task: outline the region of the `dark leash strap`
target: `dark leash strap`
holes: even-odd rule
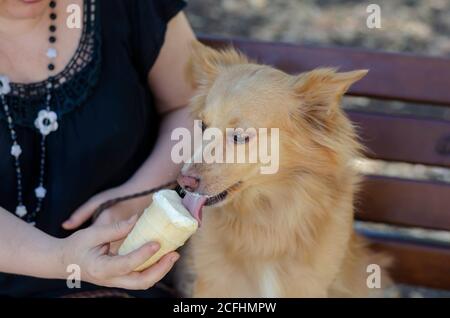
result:
[[[94,212],[93,217],[92,215],[93,220],[97,219],[100,214],[105,210],[112,207],[121,202],[131,200],[140,197],[146,196],[163,189],[176,189],[177,185],[178,185],[176,181],[172,181],[168,183],[167,183],[155,188],[153,188],[140,192],[111,199],[99,205],[97,209]]]

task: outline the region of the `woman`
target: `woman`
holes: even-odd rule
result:
[[[91,226],[90,221],[96,207],[108,199],[155,187],[175,179],[180,167],[170,161],[171,142],[170,133],[175,127],[190,127],[185,106],[192,92],[190,87],[183,79],[191,42],[195,37],[181,10],[186,3],[177,0],[0,0],[0,155],[0,280],[0,296],[59,296],[87,290],[97,290],[102,286],[131,290],[147,290],[166,275],[180,255],[170,252],[156,264],[142,273],[136,273],[131,270],[158,250],[157,244],[150,243],[126,256],[114,255],[117,245],[131,230],[140,212],[151,202],[147,197],[124,202],[102,213]],[[66,281],[71,263],[81,268],[81,290],[67,288]],[[145,296],[162,295],[153,288],[145,292]]]

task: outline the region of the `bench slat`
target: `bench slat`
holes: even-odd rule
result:
[[[450,249],[444,247],[421,245],[404,242],[399,242],[380,239],[371,239],[372,245],[375,250],[382,251],[392,256],[394,261],[392,268],[390,272],[395,282],[424,286],[433,288],[450,290]]]
[[[450,105],[450,90],[448,86],[450,79],[450,58],[433,58],[396,53],[376,52],[344,48],[325,48],[311,47],[281,43],[262,42],[250,40],[231,40],[207,37],[199,37],[206,44],[218,48],[231,43],[238,49],[258,61],[275,66],[289,73],[297,73],[324,66],[337,67],[341,70],[370,69],[369,75],[351,87],[349,94],[351,95],[387,99],[392,99],[412,102]]]
[[[392,161],[400,161],[412,163],[420,163],[431,165],[450,167],[450,121],[429,119],[414,117],[406,115],[396,115],[378,114],[354,111],[348,111],[349,116],[354,123],[359,127],[358,131],[362,141],[369,149],[368,157]]]
[[[440,230],[450,230],[450,184],[427,181],[419,181],[377,176],[368,176],[364,182],[361,192],[357,198],[356,207],[356,217],[361,220],[386,223],[403,226],[421,227]]]

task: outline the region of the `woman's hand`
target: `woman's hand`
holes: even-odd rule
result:
[[[142,191],[142,189],[138,190],[131,183],[125,183],[124,185],[102,192],[94,196],[74,212],[68,220],[63,223],[63,228],[69,230],[73,230],[77,228],[92,217],[97,207],[108,200]],[[151,195],[121,202],[108,209],[104,210],[93,223],[96,224],[107,225],[126,220],[135,215],[139,215],[151,204]],[[123,240],[121,240],[111,243],[110,250],[111,253],[116,253]]]
[[[135,268],[142,264],[156,252],[159,248],[158,243],[149,243],[144,245],[140,248],[126,255],[120,256],[110,254],[110,242],[122,240],[129,234],[137,220],[136,215],[127,220],[113,223],[109,225],[96,224],[86,229],[80,230],[76,232],[67,238],[61,240],[61,259],[65,268],[71,264],[77,264],[81,269],[81,277],[83,281],[107,287],[112,287],[139,290],[144,290],[151,287],[165,276],[179,257],[179,255],[175,252],[168,253],[155,264],[149,268],[141,272],[133,272]]]
[[[144,190],[134,187],[131,183],[126,183],[121,186],[104,191],[94,196],[77,209],[71,216],[71,217],[62,224],[63,228],[69,230],[73,230],[79,227],[91,218],[98,207],[103,203],[111,199],[132,194]],[[101,224],[110,224],[115,222],[129,219],[133,215],[142,213],[145,208],[151,203],[151,196],[145,196],[121,202],[110,208],[103,211],[96,220]]]

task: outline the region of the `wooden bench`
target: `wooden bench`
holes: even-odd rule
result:
[[[370,69],[369,74],[350,89],[347,95],[430,104],[442,106],[450,106],[450,59],[421,57],[412,55],[376,52],[341,48],[322,48],[276,43],[271,43],[237,39],[233,40],[205,37],[199,37],[202,42],[216,48],[231,45],[258,61],[275,66],[289,73],[296,73],[311,70],[317,67],[332,66],[344,71],[359,69]],[[369,149],[367,154],[369,158],[398,162],[417,163],[435,166],[450,167],[450,121],[432,119],[407,115],[391,115],[349,110],[349,117],[359,126],[362,140]],[[361,200],[357,207],[356,217],[361,220],[383,223],[400,226],[450,231],[450,184],[430,181],[421,181],[379,176],[368,176],[364,185]],[[375,248],[387,251],[394,256],[395,261],[392,273],[397,282],[443,289],[450,289],[450,245],[440,244],[379,234],[370,236]]]

